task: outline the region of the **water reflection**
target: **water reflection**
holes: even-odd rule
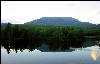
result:
[[[76,50],[74,48],[76,48],[88,47],[87,44],[90,46],[89,44],[92,44],[90,43],[84,44],[84,41],[79,41],[81,40],[77,41],[79,40],[72,42],[74,41],[69,40],[71,41],[65,42],[57,42],[59,41],[55,42],[57,41],[53,42],[48,41],[50,42],[47,41],[46,43],[38,42],[40,41],[36,42],[28,42],[24,40],[18,39],[19,40],[14,40],[6,42],[3,42],[2,45],[7,51],[8,55],[9,54],[11,50],[15,51],[17,54],[18,50],[22,52],[24,51],[22,50],[28,49],[30,51],[34,51],[36,49],[41,51],[42,52],[71,52]],[[98,53],[97,52],[95,49],[94,47],[91,55],[95,60],[95,58],[100,57],[100,53]],[[73,48],[71,47],[75,47]],[[99,56],[97,55],[99,54]]]
[[[28,49],[30,51],[35,51],[33,50],[37,49],[43,52],[70,52],[74,51],[74,49],[70,49],[70,47],[77,47],[75,48],[80,47],[81,48],[83,46],[84,40],[74,39],[73,40],[71,39],[67,41],[59,41],[55,40],[57,41],[53,40],[45,41],[43,42],[39,41],[35,40],[37,41],[32,41],[20,39],[14,39],[10,41],[8,40],[4,40],[3,38],[1,45],[6,49],[8,54],[10,53],[11,49],[15,51],[17,53],[19,49],[22,53],[24,51],[22,50]]]
[[[92,49],[91,56],[93,59],[94,60],[96,61],[96,59],[100,58],[100,48],[99,50],[100,47],[96,46],[95,45]]]
[[[71,62],[69,63],[67,64],[76,64],[78,63]]]
[[[72,46],[69,48],[64,47],[65,48],[65,50],[61,49],[63,48],[63,46],[57,45],[59,44],[55,45],[55,44],[53,45],[52,43],[52,45],[44,43],[40,44],[42,45],[38,44],[30,45],[21,44],[21,43],[20,41],[20,45],[14,44],[15,43],[11,44],[10,45],[10,46],[3,45],[5,49],[7,50],[3,49],[2,50],[2,64],[100,64],[100,59],[99,61],[100,55],[99,57],[100,53],[100,49],[99,49],[100,47],[96,45],[96,46],[85,47],[85,48],[84,49],[83,45],[85,46],[86,44],[84,45],[83,43],[80,47],[79,45]],[[96,61],[92,60],[92,58],[95,59],[96,57]],[[9,54],[6,53],[6,50],[9,52]],[[53,48],[50,47],[55,47],[53,46],[57,47],[53,49]],[[23,47],[20,46],[24,45]],[[83,61],[88,61],[86,62]]]

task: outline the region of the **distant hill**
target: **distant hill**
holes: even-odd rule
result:
[[[3,19],[2,21],[1,19],[1,25],[5,25],[9,23],[7,22],[11,22],[11,21],[7,19]]]
[[[5,24],[9,24],[7,23],[1,23],[1,25]]]
[[[1,23],[1,26],[4,26],[8,24],[9,23]]]
[[[42,17],[42,18],[34,20],[30,22],[29,22],[23,24],[32,24],[45,25],[49,25],[62,26],[71,26],[84,27],[95,27],[96,25],[97,24],[93,24],[88,22],[82,22],[77,19],[70,17]]]

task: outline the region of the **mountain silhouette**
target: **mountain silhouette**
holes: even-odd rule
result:
[[[70,17],[43,17],[39,19],[37,19],[29,22],[23,23],[26,24],[31,24],[44,25],[49,25],[62,26],[72,26],[85,27],[95,27],[96,25],[97,24],[93,24],[88,22],[82,22],[77,19]]]

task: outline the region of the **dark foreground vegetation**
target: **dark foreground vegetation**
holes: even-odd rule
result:
[[[24,25],[12,24],[8,23],[7,25],[3,26],[1,26],[1,45],[5,47],[3,48],[6,48],[8,52],[8,54],[10,49],[15,49],[17,53],[17,50],[20,50],[21,51],[25,49],[30,49],[28,50],[32,51],[36,48],[42,45],[43,44],[49,45],[49,48],[54,51],[58,49],[59,47],[63,50],[69,49],[71,47],[82,47],[83,43],[87,40],[85,39],[91,39],[91,38],[100,40],[100,29],[91,29],[79,28],[68,26],[38,26],[31,24],[33,25],[29,24],[31,25],[23,24]]]

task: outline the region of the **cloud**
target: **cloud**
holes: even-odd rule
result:
[[[69,16],[73,17],[77,17],[77,19],[81,19],[81,21],[85,22],[83,21],[95,22],[93,21],[95,20],[91,20],[91,18],[95,18],[95,19],[99,20],[100,10],[100,6],[99,6],[100,4],[95,2],[94,4],[94,2],[82,1],[42,1],[44,2],[38,1],[33,1],[35,2],[27,1],[29,2],[23,1],[25,2],[19,1],[15,1],[17,2],[12,1],[6,2],[8,1],[2,1],[1,4],[1,19],[4,19],[17,20],[12,22],[15,23],[22,23],[34,20],[35,19],[42,17],[50,17],[48,16],[53,17],[51,16],[55,17],[53,16],[60,17],[69,17]],[[95,21],[96,22],[94,23],[98,22],[100,21]]]
[[[100,11],[99,12],[98,10],[97,15],[100,15]]]
[[[66,2],[66,7],[72,8],[75,7],[79,7],[80,3],[80,1],[70,1]]]

